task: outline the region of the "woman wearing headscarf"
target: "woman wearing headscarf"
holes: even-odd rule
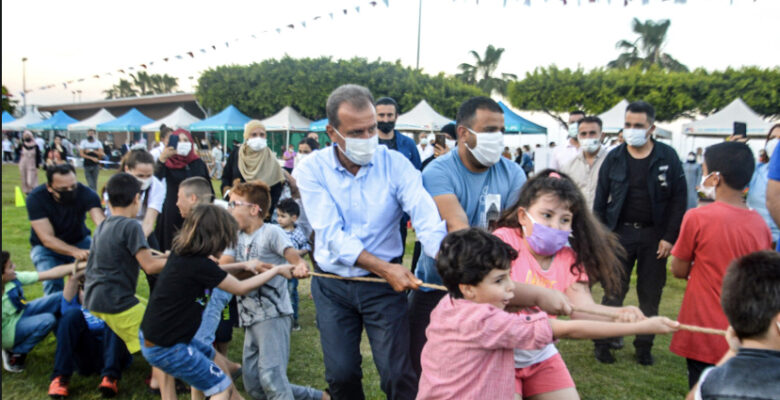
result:
[[[23,139],[18,149],[19,157],[19,165],[21,181],[21,186],[22,192],[26,195],[30,193],[38,184],[38,174],[37,170],[42,161],[40,149],[36,143],[32,133],[29,131],[24,131],[22,138]]]
[[[179,186],[182,181],[191,177],[200,176],[210,182],[209,172],[206,165],[197,154],[195,143],[190,133],[183,129],[178,129],[170,134],[164,141],[165,147],[161,153],[156,166],[155,176],[160,180],[164,180],[166,187],[166,194],[161,213],[158,217],[155,232],[161,251],[170,250],[173,238],[183,224],[183,219],[176,204],[178,199]],[[169,145],[172,137],[178,137],[178,144],[174,147]]]
[[[235,151],[231,152],[223,171],[221,190],[223,194],[232,186],[235,179],[240,179],[241,182],[260,180],[267,184],[270,188],[272,200],[268,215],[271,216],[281,195],[285,179],[285,175],[273,152],[267,145],[267,135],[265,127],[259,120],[251,120],[244,126],[244,143]]]
[[[695,152],[689,152],[687,156],[686,160],[683,164],[683,168],[686,180],[687,188],[687,205],[686,209],[696,208],[698,203],[698,197],[697,188],[699,185],[702,175],[702,169],[701,164],[697,163],[697,158]]]

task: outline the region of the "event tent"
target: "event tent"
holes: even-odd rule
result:
[[[2,124],[13,122],[15,119],[11,114],[6,111],[3,111],[2,114]]]
[[[328,118],[324,118],[319,120],[311,122],[308,128],[309,132],[315,132],[319,133],[321,132],[325,132],[327,124],[328,124]]]
[[[285,148],[289,146],[290,142],[290,132],[307,132],[312,121],[304,117],[293,108],[289,106],[285,106],[284,108],[274,115],[261,121],[265,126],[267,132],[286,132]]]
[[[612,134],[615,135],[624,128],[626,109],[629,103],[626,99],[623,99],[610,109],[597,116],[602,120],[602,131],[608,135]],[[655,135],[662,138],[670,139],[672,135],[672,132],[666,129],[656,126]]]
[[[93,115],[86,119],[79,122],[74,123],[67,126],[67,130],[71,132],[81,132],[86,131],[90,129],[96,129],[97,125],[114,120],[116,117],[114,116],[104,108],[102,108],[97,112]]]
[[[396,121],[395,128],[400,131],[411,131],[434,132],[440,131],[443,126],[454,121],[439,114],[428,104],[426,100],[421,100],[415,107],[408,112],[399,116]]]
[[[683,125],[683,131],[686,135],[695,136],[723,137],[732,135],[734,130],[733,122],[743,122],[747,124],[747,134],[750,136],[762,137],[766,136],[771,124],[765,120],[748,106],[741,98],[737,98],[728,105],[717,112],[704,119],[696,121]]]
[[[220,131],[224,133],[223,140],[224,149],[227,149],[227,131],[243,131],[245,124],[252,119],[242,113],[234,105],[230,105],[221,112],[213,116],[192,124],[188,127],[190,131],[204,132],[207,131]]]
[[[102,132],[140,132],[142,126],[153,122],[153,120],[143,114],[135,108],[131,108],[130,110],[121,116],[113,120],[97,125],[97,131]]]
[[[501,101],[497,102],[504,112],[505,128],[505,134],[542,134],[547,135],[547,128],[539,125],[528,120],[517,114],[513,111]]]
[[[17,119],[7,123],[5,122],[2,123],[2,131],[22,131],[27,129],[27,125],[37,123],[43,121],[44,117],[41,113],[36,110],[30,110],[23,116]]]
[[[68,126],[71,124],[78,122],[78,120],[74,119],[64,112],[65,111],[60,110],[55,113],[52,117],[44,121],[37,123],[27,125],[27,128],[34,131],[55,130],[67,130]]]
[[[171,113],[160,119],[152,122],[141,127],[141,132],[154,132],[159,131],[161,125],[163,124],[174,129],[187,129],[193,123],[200,121],[200,119],[194,116],[181,107],[179,107]]]

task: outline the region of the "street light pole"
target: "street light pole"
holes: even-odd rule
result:
[[[421,18],[422,4],[422,0],[419,0],[418,19],[418,29],[417,52],[416,65],[416,69],[419,70],[420,51],[420,47],[421,25]]]
[[[25,114],[26,112],[26,65],[27,57],[23,57],[22,59],[23,67],[23,107]]]

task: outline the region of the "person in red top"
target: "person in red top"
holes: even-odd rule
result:
[[[750,181],[755,165],[754,158],[749,147],[743,143],[733,142],[724,142],[706,148],[702,169],[704,176],[699,186],[704,194],[716,201],[708,205],[689,210],[684,216],[679,237],[671,253],[673,257],[671,267],[675,277],[688,280],[678,319],[680,323],[726,330],[729,324],[720,304],[722,282],[727,268],[733,260],[753,252],[771,248],[771,231],[760,215],[746,206],[742,190]],[[678,330],[672,338],[670,351],[687,359],[689,387],[693,386],[698,380],[701,373],[706,367],[714,365],[729,348],[727,341],[720,336]]]

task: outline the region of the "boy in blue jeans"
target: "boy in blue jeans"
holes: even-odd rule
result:
[[[702,373],[698,383],[689,394],[687,399],[716,399],[731,398],[776,399],[780,391],[780,254],[772,251],[759,251],[736,260],[728,270],[723,280],[721,303],[730,325],[728,332],[730,349],[716,367],[709,368]]]
[[[54,329],[60,314],[60,302],[62,298],[62,292],[53,293],[29,302],[25,299],[22,286],[28,285],[41,281],[60,279],[69,274],[73,270],[71,265],[57,267],[39,272],[32,271],[16,272],[16,265],[11,261],[9,252],[2,251],[3,272],[2,277],[3,288],[2,301],[2,352],[3,366],[7,371],[18,373],[24,371],[24,364],[27,354]]]
[[[288,198],[279,202],[277,206],[277,221],[280,226],[288,235],[292,243],[295,250],[297,250],[300,257],[304,257],[307,253],[311,251],[311,246],[308,239],[301,228],[296,225],[297,220],[300,215],[300,207],[292,198]],[[299,309],[298,282],[296,278],[288,279],[288,291],[289,291],[293,308],[293,331],[299,331],[301,328],[298,322]]]

